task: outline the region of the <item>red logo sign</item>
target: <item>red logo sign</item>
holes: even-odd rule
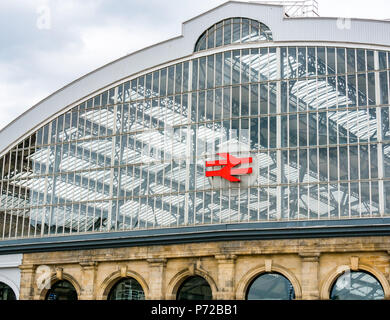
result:
[[[238,175],[248,174],[252,173],[252,168],[248,168],[232,169],[240,164],[252,163],[252,157],[244,158],[237,158],[232,155],[228,153],[218,153],[218,155],[226,159],[224,160],[206,161],[206,167],[224,166],[222,169],[214,171],[206,171],[206,177],[214,177],[218,176],[229,181],[234,182],[239,182],[241,180],[233,176]]]

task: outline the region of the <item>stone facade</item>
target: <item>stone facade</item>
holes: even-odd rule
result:
[[[39,290],[36,283],[37,274],[35,270],[42,265],[50,266],[52,284],[59,279],[66,279],[74,285],[80,300],[99,299],[106,299],[110,290],[119,279],[130,276],[136,279],[144,289],[146,299],[175,299],[177,291],[183,281],[191,275],[199,275],[205,278],[210,285],[214,299],[245,299],[247,289],[253,279],[265,272],[278,272],[288,278],[294,287],[296,298],[305,300],[328,299],[330,290],[337,277],[346,269],[367,271],[376,277],[383,287],[386,299],[390,299],[390,287],[389,283],[390,273],[390,237],[353,237],[345,238],[270,240],[232,241],[118,248],[34,253],[24,254],[21,268],[21,282],[20,299],[44,299],[48,289]]]

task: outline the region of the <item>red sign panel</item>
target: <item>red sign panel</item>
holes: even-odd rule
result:
[[[206,167],[224,166],[222,169],[214,171],[206,171],[206,177],[214,177],[218,176],[229,181],[234,182],[240,182],[239,178],[233,176],[238,175],[248,174],[252,173],[252,168],[246,168],[232,169],[240,164],[252,163],[252,157],[244,158],[238,158],[233,156],[228,153],[218,153],[217,155],[221,156],[226,160],[206,161]]]

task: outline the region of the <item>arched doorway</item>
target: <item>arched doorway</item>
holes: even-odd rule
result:
[[[247,292],[246,300],[292,300],[295,298],[295,294],[294,289],[290,281],[284,276],[278,273],[264,273],[257,277],[252,282],[249,286]]]
[[[212,300],[212,291],[210,286],[208,282],[203,278],[199,276],[193,276],[188,278],[182,283],[177,292],[177,300]]]
[[[60,280],[62,281],[58,281],[52,285],[51,289],[47,292],[45,300],[78,300],[77,292],[73,285],[68,281],[64,280]]]
[[[123,278],[116,283],[110,291],[108,295],[108,300],[145,300],[145,296],[144,291],[142,287],[136,279],[132,278]]]
[[[384,299],[384,291],[382,286],[378,280],[374,276],[367,272],[363,271],[351,271],[347,270],[341,275],[337,279],[333,285],[330,294],[330,299],[335,300],[380,300]]]
[[[0,300],[16,300],[16,296],[14,292],[11,287],[10,288],[7,284],[0,282]]]

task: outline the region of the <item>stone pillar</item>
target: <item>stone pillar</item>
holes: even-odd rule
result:
[[[237,255],[216,255],[215,257],[218,263],[218,289],[219,291],[214,299],[221,300],[235,300],[235,266]]]
[[[20,291],[19,299],[22,300],[32,300],[34,299],[35,277],[35,272],[36,266],[32,265],[20,265],[19,268],[21,270]]]
[[[80,262],[80,265],[82,270],[82,274],[80,284],[81,290],[79,298],[79,300],[95,300],[96,298],[95,285],[96,280],[97,262],[90,261],[88,262]]]
[[[149,279],[152,279],[149,283],[150,287],[149,288],[149,295],[148,299],[153,300],[165,300],[164,294],[165,266],[166,268],[167,259],[161,258],[151,258],[147,260],[149,264]]]
[[[301,276],[302,296],[302,300],[320,300],[319,285],[319,261],[320,253],[300,253],[301,260]]]
[[[388,267],[386,267],[386,270],[387,278],[390,284],[390,258],[389,256],[388,263]],[[387,252],[390,257],[390,250],[387,251]]]

